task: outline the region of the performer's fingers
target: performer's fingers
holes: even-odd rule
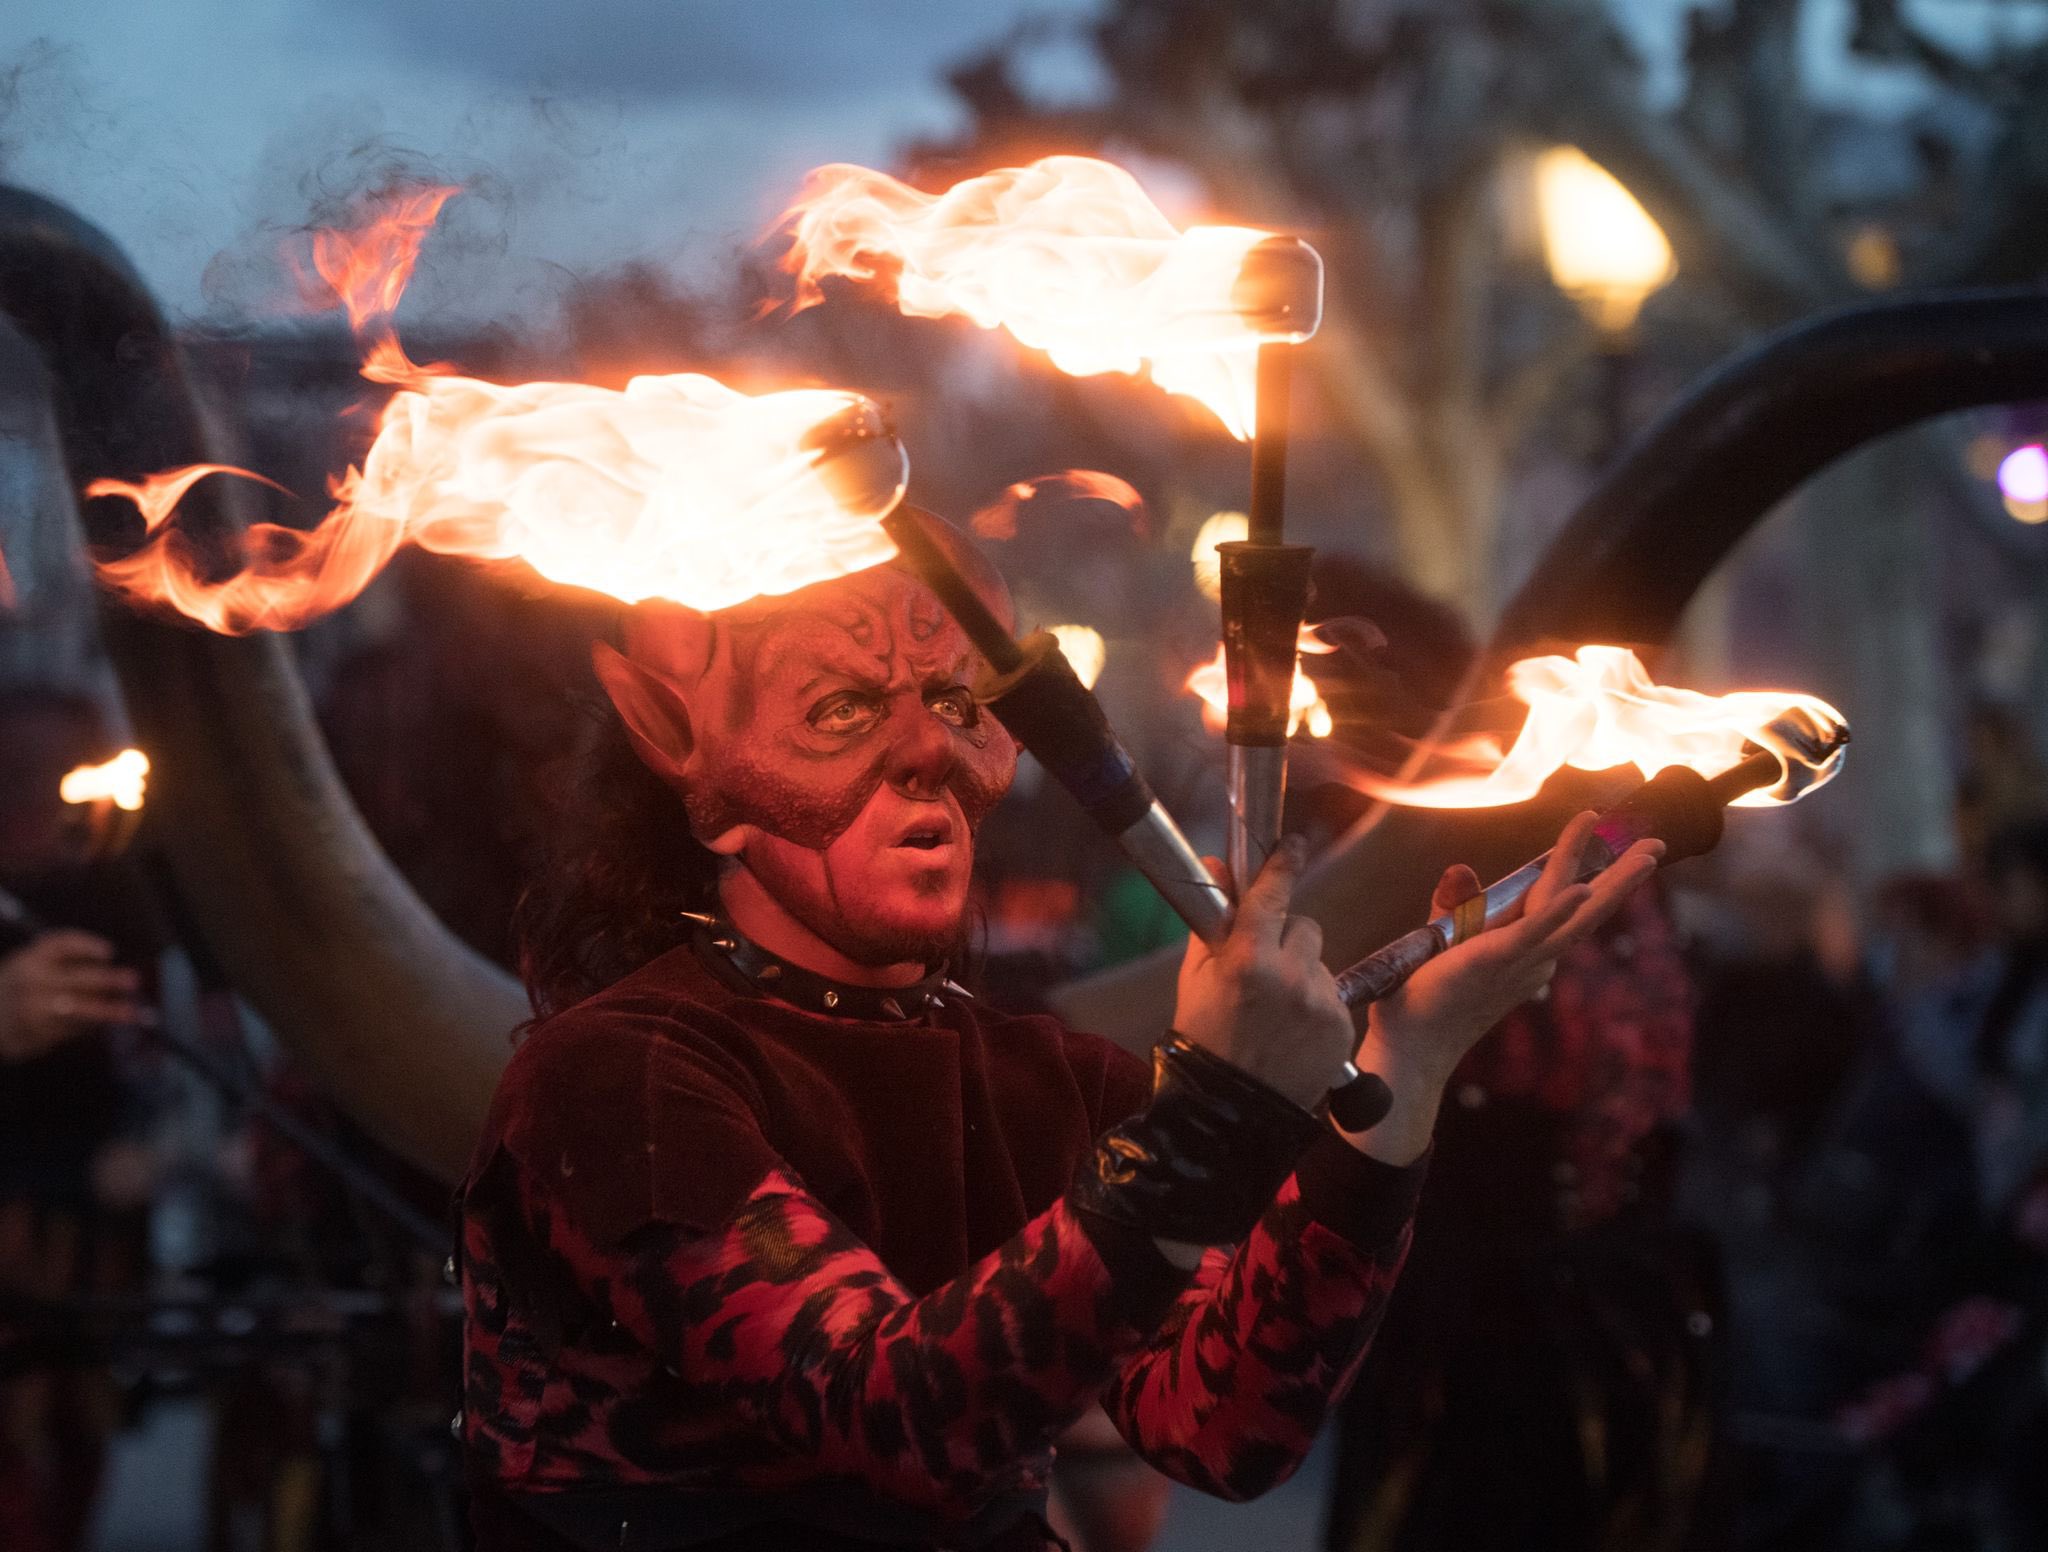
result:
[[[1476,872],[1469,866],[1461,863],[1452,865],[1445,871],[1434,890],[1431,903],[1432,914],[1444,914],[1453,910],[1460,904],[1481,891],[1482,886]]]
[[[1637,842],[1587,886],[1588,894],[1568,919],[1546,939],[1545,948],[1559,953],[1606,922],[1642,884],[1655,874],[1665,850],[1664,842],[1653,839]]]
[[[1254,942],[1277,946],[1284,929],[1293,892],[1305,862],[1306,844],[1300,836],[1289,835],[1278,846],[1239,900],[1232,935]]]
[[[1562,830],[1556,843],[1547,855],[1542,873],[1529,892],[1525,912],[1526,916],[1540,914],[1559,891],[1576,883],[1581,871],[1586,843],[1598,818],[1597,812],[1587,810],[1576,815]]]
[[[1533,901],[1533,889],[1521,918],[1495,932],[1482,935],[1475,942],[1508,962],[1543,954],[1553,938],[1567,927],[1574,915],[1591,896],[1590,885],[1570,884],[1538,908]]]
[[[1324,939],[1323,927],[1312,918],[1296,915],[1286,917],[1282,931],[1281,946],[1303,964],[1320,963]]]

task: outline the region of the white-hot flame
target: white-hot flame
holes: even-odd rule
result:
[[[1466,738],[1433,753],[1429,763],[1441,773],[1406,782],[1368,776],[1355,778],[1363,791],[1395,804],[1440,808],[1484,808],[1515,803],[1534,797],[1551,775],[1564,766],[1595,772],[1633,763],[1646,779],[1667,766],[1684,764],[1710,777],[1734,767],[1755,746],[1775,753],[1786,770],[1778,783],[1736,799],[1735,807],[1784,804],[1833,778],[1842,764],[1844,718],[1827,702],[1798,692],[1744,691],[1715,696],[1654,683],[1632,650],[1587,644],[1570,657],[1542,656],[1519,660],[1507,672],[1507,691],[1530,709],[1510,747],[1491,737]]]
[[[129,748],[121,751],[104,763],[76,767],[61,778],[58,791],[62,801],[71,805],[86,805],[109,801],[122,811],[135,812],[143,808],[150,761],[140,749]]]
[[[1236,226],[1175,227],[1125,169],[1090,157],[1050,156],[1024,167],[993,170],[931,195],[878,171],[840,163],[816,169],[786,216],[794,238],[785,264],[795,273],[798,308],[818,302],[822,278],[840,276],[889,285],[902,313],[923,317],[964,316],[984,329],[1003,329],[1073,376],[1147,371],[1158,387],[1202,402],[1240,440],[1251,436],[1256,349],[1264,339],[1299,340],[1304,332],[1262,336],[1241,314],[1235,295],[1247,254],[1272,233]]]

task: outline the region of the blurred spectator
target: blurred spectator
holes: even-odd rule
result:
[[[58,794],[60,777],[71,767],[111,755],[97,707],[85,698],[38,688],[0,693],[0,1299],[43,1310],[69,1297],[130,1287],[142,1266],[144,1207],[155,1184],[152,1154],[138,1139],[136,1095],[113,1037],[147,1016],[143,977],[134,967],[153,958],[145,931],[105,872],[90,866],[85,834]],[[102,1369],[45,1355],[0,1380],[0,1545],[12,1552],[57,1552],[80,1544],[117,1412],[113,1384]]]
[[[1957,784],[1956,821],[1962,857],[1973,870],[1983,867],[1994,837],[2048,813],[2048,773],[2025,721],[2010,708],[1982,701],[1970,708],[1965,732],[1964,765]]]

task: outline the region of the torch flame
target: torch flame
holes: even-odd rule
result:
[[[1441,808],[1488,808],[1527,800],[1563,765],[1594,772],[1633,763],[1647,779],[1666,766],[1684,763],[1709,778],[1737,765],[1752,744],[1776,754],[1785,770],[1776,785],[1739,797],[1733,806],[1771,806],[1787,803],[1833,778],[1843,762],[1846,721],[1836,709],[1815,697],[1795,692],[1742,691],[1716,697],[1654,683],[1632,650],[1586,644],[1573,657],[1541,656],[1519,660],[1506,672],[1509,693],[1530,707],[1523,727],[1504,754],[1494,738],[1469,738],[1436,753],[1431,762],[1463,767],[1454,773],[1407,782],[1368,776],[1354,778],[1364,792],[1400,805]]]
[[[660,597],[708,612],[763,594],[780,594],[891,559],[896,549],[878,524],[903,493],[908,467],[878,407],[854,393],[816,388],[748,396],[700,374],[634,377],[622,390],[559,381],[500,385],[408,363],[392,337],[371,341],[363,375],[401,387],[383,408],[367,455],[333,484],[336,506],[310,532],[264,523],[239,536],[242,570],[220,579],[169,519],[192,482],[212,472],[262,477],[221,465],[193,465],[135,483],[95,481],[88,493],[127,496],[142,510],[150,538],[139,550],[97,568],[107,586],[138,601],[167,604],[221,633],[295,628],[355,598],[403,544],[484,561],[521,560],[552,581],[601,591],[628,603]],[[315,263],[358,327],[395,306],[427,229],[450,189],[410,197],[366,232],[314,240]]]
[[[153,534],[169,519],[177,505],[194,484],[208,475],[225,474],[260,482],[287,494],[284,487],[260,474],[234,466],[218,464],[195,464],[149,476],[138,482],[127,482],[109,478],[96,479],[85,488],[87,497],[115,496],[133,501],[143,518],[146,532]]]
[[[1184,686],[1201,700],[1204,725],[1211,733],[1221,733],[1226,729],[1228,714],[1228,692],[1225,651],[1220,642],[1215,658],[1191,671]],[[1333,717],[1311,678],[1297,664],[1290,695],[1289,737],[1305,725],[1311,736],[1326,739],[1334,729]],[[1312,625],[1303,625],[1298,640],[1297,653],[1320,655],[1336,652],[1339,648],[1321,639]]]
[[[413,273],[420,250],[447,200],[459,191],[455,186],[391,187],[367,201],[361,225],[316,229],[310,240],[311,276],[296,265],[302,295],[310,306],[342,305],[355,331],[394,312]]]
[[[927,194],[878,171],[840,163],[816,169],[783,220],[793,225],[793,243],[784,263],[794,274],[798,310],[821,301],[820,281],[830,275],[870,282],[891,268],[897,306],[910,317],[965,316],[984,329],[1001,328],[1075,376],[1148,371],[1158,387],[1202,402],[1241,441],[1253,425],[1255,355],[1264,339],[1300,340],[1314,327],[1264,335],[1242,315],[1235,293],[1248,252],[1274,234],[1236,226],[1175,227],[1126,170],[1094,158],[1055,156],[967,179],[940,195]]]
[[[109,801],[117,808],[132,813],[142,809],[150,761],[140,749],[128,748],[123,750],[107,761],[97,765],[82,765],[65,774],[60,780],[59,795],[66,804],[83,805]]]

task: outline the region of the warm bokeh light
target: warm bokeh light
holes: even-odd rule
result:
[[[1159,388],[1203,402],[1238,439],[1249,438],[1253,421],[1255,352],[1262,341],[1307,339],[1320,315],[1320,285],[1304,326],[1267,334],[1240,309],[1239,282],[1249,251],[1275,234],[1238,226],[1175,227],[1127,170],[1086,156],[1051,156],[1020,168],[996,169],[931,195],[878,171],[840,163],[816,169],[784,219],[793,234],[786,265],[795,275],[798,309],[821,300],[820,281],[833,275],[882,285],[910,317],[963,316],[985,329],[1002,328],[1073,376],[1147,371]]]
[[[1579,303],[1602,331],[1619,334],[1631,328],[1646,298],[1671,280],[1677,271],[1670,244],[1660,226],[1620,182],[1574,146],[1554,146],[1537,156],[1534,171],[1536,201],[1546,262],[1554,283]]]
[[[372,330],[363,375],[395,386],[364,460],[333,484],[336,506],[310,531],[259,523],[240,536],[242,569],[223,578],[171,520],[177,502],[197,479],[214,472],[262,478],[224,465],[196,465],[135,482],[94,481],[87,493],[133,499],[151,536],[138,550],[96,568],[105,585],[140,602],[167,605],[221,633],[297,628],[355,598],[403,544],[487,562],[520,561],[551,581],[599,591],[629,603],[655,597],[710,611],[882,563],[896,552],[879,522],[898,502],[908,477],[904,452],[878,407],[858,394],[824,388],[746,395],[700,373],[634,377],[622,390],[570,382],[491,383],[408,362],[389,332]],[[359,230],[315,237],[315,263],[358,330],[367,330],[396,305],[431,221],[450,191],[437,189],[367,213]]]
[[[1082,684],[1090,689],[1095,685],[1106,662],[1107,646],[1103,636],[1094,628],[1080,624],[1059,624],[1047,627]]]
[[[122,811],[135,812],[143,808],[150,761],[140,749],[128,748],[101,764],[76,767],[61,778],[58,793],[65,804],[84,805],[109,801]]]
[[[1201,701],[1204,726],[1213,733],[1223,733],[1227,726],[1229,697],[1225,648],[1219,643],[1215,657],[1192,670],[1184,686]],[[1304,728],[1315,738],[1327,738],[1334,729],[1334,718],[1309,675],[1301,668],[1298,659],[1291,691],[1288,733],[1290,737]],[[1321,639],[1313,625],[1303,625],[1300,632],[1297,654],[1325,655],[1338,651],[1337,647]]]
[[[1710,777],[1735,766],[1752,744],[1776,753],[1787,772],[1775,786],[1737,798],[1735,807],[1783,804],[1833,778],[1845,752],[1830,736],[1846,722],[1832,705],[1799,692],[1746,691],[1717,696],[1655,684],[1632,650],[1587,644],[1572,657],[1542,656],[1520,660],[1507,669],[1507,692],[1530,708],[1522,728],[1506,750],[1491,736],[1464,739],[1435,752],[1430,767],[1439,772],[1406,782],[1367,776],[1355,778],[1360,789],[1391,803],[1434,808],[1483,808],[1526,801],[1563,766],[1594,772],[1634,763],[1646,779],[1667,766],[1685,764]]]
[[[1213,601],[1221,599],[1220,560],[1215,548],[1222,543],[1245,541],[1248,537],[1249,525],[1247,516],[1243,511],[1218,511],[1203,522],[1190,548],[1195,585],[1202,594]]]

